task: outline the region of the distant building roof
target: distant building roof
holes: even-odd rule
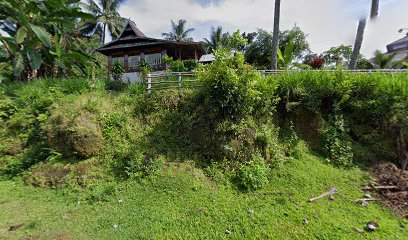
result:
[[[199,60],[200,63],[206,63],[213,62],[215,60],[215,56],[212,54],[206,54],[208,55],[203,55]]]
[[[387,45],[387,48],[388,52],[393,52],[397,51],[408,50],[408,35],[406,35],[406,36],[398,40]]]

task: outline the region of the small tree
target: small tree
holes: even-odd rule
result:
[[[108,84],[107,86],[109,90],[120,91],[124,88],[126,84],[123,81],[123,74],[126,72],[122,63],[118,61],[116,61],[113,63],[111,75],[112,79],[109,79]]]

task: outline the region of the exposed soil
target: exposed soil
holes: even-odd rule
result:
[[[394,210],[398,213],[407,218],[408,218],[408,171],[402,171],[395,165],[391,163],[386,163],[384,164],[380,164],[372,168],[370,172],[375,179],[378,185],[373,186],[373,190],[376,190],[382,201],[389,207]],[[379,186],[383,186],[390,187],[384,189]]]

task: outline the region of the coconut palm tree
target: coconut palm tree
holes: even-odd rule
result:
[[[187,36],[193,31],[194,31],[194,28],[190,28],[186,29],[186,20],[182,19],[180,19],[176,24],[172,19],[171,22],[172,28],[170,32],[166,33],[162,33],[162,36],[166,39],[171,41],[184,42],[192,41],[193,39],[190,37]]]
[[[81,31],[83,35],[88,35],[97,34],[101,37],[101,41],[104,45],[107,33],[109,32],[112,38],[117,38],[126,23],[126,19],[122,18],[118,12],[119,8],[126,0],[99,0],[98,4],[93,0],[87,0],[87,3],[84,3],[83,6],[85,11],[94,15],[96,20],[89,21],[85,21],[81,23]]]
[[[280,15],[280,10],[281,0],[275,0],[275,4],[274,21],[273,39],[272,42],[272,55],[271,68],[272,70],[276,70],[277,68],[277,56],[279,44],[279,35]]]
[[[367,22],[365,18],[361,19],[360,20],[358,26],[356,38],[353,51],[350,62],[349,69],[356,69],[357,67],[357,63],[358,57],[360,53],[361,48],[364,36],[365,26],[366,28],[366,22]],[[371,11],[370,19],[373,20],[377,19],[379,8],[379,0],[372,0]]]
[[[226,39],[228,38],[229,34],[228,32],[225,33],[224,34],[221,26],[219,26],[215,29],[213,26],[211,29],[210,39],[204,38],[204,42],[203,42],[207,50],[207,52],[212,53],[216,50],[220,48],[224,45],[225,45]]]

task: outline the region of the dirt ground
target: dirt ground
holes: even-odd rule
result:
[[[389,207],[404,217],[408,218],[408,171],[402,171],[397,166],[391,163],[383,163],[385,164],[380,164],[372,168],[370,172],[375,179],[377,184],[372,186],[372,190],[376,191],[379,196],[379,199],[385,203]]]

